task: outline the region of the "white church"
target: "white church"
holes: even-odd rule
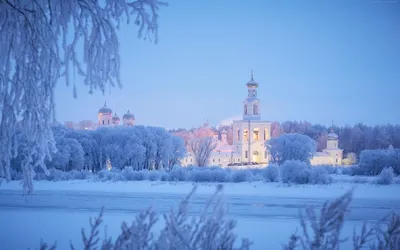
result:
[[[256,163],[263,166],[269,162],[269,155],[265,144],[271,137],[271,123],[268,121],[261,121],[260,101],[257,96],[257,90],[259,85],[254,79],[252,72],[250,81],[246,83],[247,89],[247,96],[243,102],[243,115],[241,120],[233,121],[233,144],[229,145],[226,139],[226,131],[222,131],[221,140],[218,140],[218,135],[214,135],[216,146],[210,157],[209,166],[218,166],[225,167],[229,164],[239,163],[244,164]],[[316,152],[314,156],[310,161],[312,165],[342,165],[343,150],[338,148],[338,136],[332,129],[327,138],[327,148],[320,152]],[[188,152],[186,157],[181,160],[182,166],[196,165],[195,158],[192,152]]]
[[[117,114],[115,112],[114,115],[112,109],[108,107],[106,103],[105,103],[103,107],[101,107],[98,111],[98,126],[119,126],[121,121]],[[123,121],[122,125],[125,126],[134,126],[135,122],[135,118],[133,114],[128,110],[123,116]]]

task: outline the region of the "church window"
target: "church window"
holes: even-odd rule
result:
[[[110,124],[110,120],[108,120],[108,124]]]
[[[240,129],[237,129],[237,140],[240,140]]]
[[[104,120],[102,120],[102,124],[104,125]]]
[[[264,140],[268,140],[269,136],[268,134],[268,130],[266,127],[264,130]]]
[[[253,113],[254,115],[258,115],[259,114],[258,105],[255,104],[253,107]]]
[[[213,162],[215,162],[215,159],[213,159]]]
[[[259,136],[259,130],[260,129],[257,128],[253,129],[253,140],[259,140],[260,139]]]
[[[244,135],[244,140],[247,141],[248,139],[248,130],[246,129],[245,128],[243,133]]]
[[[247,160],[248,156],[248,151],[246,149],[245,153],[245,157]]]

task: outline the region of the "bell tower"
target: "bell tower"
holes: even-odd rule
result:
[[[250,81],[246,84],[248,91],[248,95],[246,99],[244,100],[243,105],[243,120],[261,120],[260,103],[260,101],[257,97],[257,95],[258,83],[254,80],[253,71],[251,71],[251,77]]]

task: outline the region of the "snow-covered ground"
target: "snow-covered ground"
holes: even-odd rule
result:
[[[102,206],[106,207],[104,220],[108,236],[116,236],[120,230],[120,225],[123,220],[129,221],[139,211],[150,206],[162,213],[166,213],[170,207],[176,207],[182,197],[190,191],[194,184],[186,182],[151,182],[147,181],[129,182],[93,182],[83,181],[51,182],[41,181],[35,183],[35,194],[29,197],[21,195],[22,191],[19,182],[3,183],[0,187],[0,242],[6,245],[8,249],[37,249],[41,238],[49,242],[57,241],[58,249],[68,249],[70,239],[80,248],[80,228],[88,226],[88,217],[96,215]],[[354,226],[360,227],[363,220],[376,221],[392,210],[400,212],[400,185],[395,184],[386,186],[368,184],[334,183],[330,185],[300,185],[290,186],[279,183],[271,183],[253,182],[251,183],[224,183],[224,192],[229,208],[229,216],[235,218],[238,222],[236,231],[240,237],[246,237],[254,241],[253,249],[280,249],[282,243],[286,242],[290,234],[299,227],[298,210],[308,205],[319,207],[328,199],[336,198],[354,187],[354,198],[343,233],[350,237]],[[192,214],[196,215],[209,195],[214,192],[216,184],[198,184],[197,194],[192,201]],[[344,249],[350,246],[349,242],[344,245]],[[157,227],[163,225],[161,220]]]

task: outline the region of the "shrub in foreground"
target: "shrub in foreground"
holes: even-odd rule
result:
[[[265,168],[263,172],[263,174],[265,181],[270,182],[279,182],[280,180],[280,170],[278,165],[276,164],[271,164]]]
[[[393,168],[389,167],[391,168],[384,168],[381,172],[379,176],[377,177],[376,182],[377,184],[384,185],[389,185],[393,183],[394,177],[394,173]]]
[[[221,195],[223,185],[218,185],[217,190],[206,203],[204,209],[200,212],[198,217],[189,218],[189,208],[190,200],[196,190],[196,186],[189,195],[181,201],[178,211],[172,210],[163,216],[165,225],[156,238],[152,232],[154,226],[158,219],[157,213],[150,209],[145,210],[135,217],[131,225],[123,222],[121,227],[122,231],[115,241],[110,238],[106,238],[101,241],[99,237],[99,228],[102,222],[103,209],[94,221],[90,220],[91,229],[88,236],[82,228],[82,239],[86,250],[100,249],[105,250],[161,250],[180,249],[184,250],[205,249],[249,249],[252,244],[248,239],[242,239],[241,247],[237,247],[236,236],[233,232],[236,225],[235,220],[225,218],[227,211]],[[300,212],[300,222],[302,234],[293,233],[287,243],[283,245],[283,249],[288,250],[302,249],[304,250],[317,249],[321,250],[340,249],[340,244],[345,241],[341,233],[352,198],[353,191],[351,190],[340,197],[332,201],[325,202],[318,214],[313,206],[305,208],[305,213]],[[355,230],[352,238],[354,250],[364,249],[368,246],[372,249],[397,249],[400,244],[400,215],[392,213],[372,227],[365,222],[359,235]],[[56,249],[55,245],[51,246],[41,241],[40,250]],[[72,242],[70,249],[74,249]]]
[[[305,184],[309,182],[310,172],[311,172],[310,168],[308,164],[304,162],[296,160],[289,160],[287,161],[286,161],[280,166],[281,170],[281,178],[282,182],[286,183]]]

